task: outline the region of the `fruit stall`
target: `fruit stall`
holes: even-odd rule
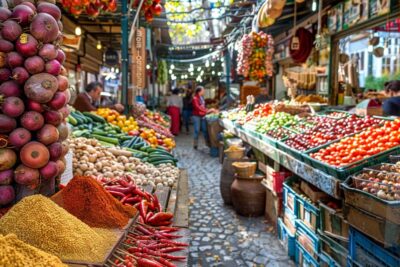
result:
[[[254,157],[246,160],[242,156],[236,157],[236,161],[250,161],[257,163],[260,176],[265,178],[261,181],[267,191],[265,209],[265,216],[276,225],[279,237],[293,260],[302,267],[306,264],[328,266],[347,266],[375,264],[379,266],[398,266],[400,262],[399,246],[400,234],[398,217],[400,194],[400,185],[397,172],[400,149],[399,130],[400,120],[386,117],[360,116],[339,110],[329,109],[316,113],[295,112],[281,103],[268,103],[255,106],[253,111],[245,111],[245,107],[240,107],[221,114],[220,124],[224,127],[227,140],[233,137],[240,138],[243,143],[254,151]],[[224,160],[236,164],[235,160],[231,160],[232,146],[225,152],[229,158]],[[225,179],[221,172],[221,193],[224,199]]]

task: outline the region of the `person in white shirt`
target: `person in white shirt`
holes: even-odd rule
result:
[[[172,91],[172,95],[167,98],[167,112],[171,117],[171,125],[170,129],[172,134],[177,135],[179,134],[180,128],[180,120],[181,112],[183,105],[183,101],[181,96],[179,96],[179,89],[175,89]]]

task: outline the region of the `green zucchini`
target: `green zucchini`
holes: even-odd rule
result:
[[[108,137],[100,135],[94,134],[93,133],[93,138],[98,139],[96,140],[102,141],[116,145],[119,145],[119,140],[116,138]]]
[[[171,164],[176,165],[174,161],[170,160],[159,160],[161,161],[150,162],[154,165],[157,166],[161,164],[166,164],[170,163]]]
[[[97,122],[106,123],[106,120],[102,117],[96,114],[90,112],[84,111],[86,112],[82,112],[84,116],[91,118],[93,121]]]

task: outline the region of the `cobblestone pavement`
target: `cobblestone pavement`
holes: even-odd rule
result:
[[[265,224],[263,217],[255,218],[249,218],[238,216],[232,208],[223,204],[219,189],[219,184],[221,165],[216,158],[210,157],[207,153],[208,149],[200,142],[199,150],[195,151],[192,147],[192,137],[182,134],[177,139],[177,146],[176,153],[180,160],[180,166],[188,169],[190,193],[190,224],[191,236],[189,266],[272,266],[295,266],[289,258],[273,232],[271,225]]]

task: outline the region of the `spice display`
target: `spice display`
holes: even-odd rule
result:
[[[79,176],[75,176],[68,184],[65,188],[52,197],[53,201],[73,215],[92,227],[109,228],[120,228],[124,227],[136,212],[135,209],[129,206],[124,206],[105,190],[97,181],[90,177]]]
[[[67,265],[63,264],[60,259],[52,255],[42,251],[30,245],[25,243],[17,238],[17,236],[13,234],[10,234],[5,236],[0,235],[0,266],[9,267],[66,267]]]
[[[181,238],[182,236],[174,234],[175,232],[179,231],[179,228],[173,227],[158,227],[156,228],[140,224],[136,224],[134,228],[130,230],[126,238],[123,242],[122,247],[118,249],[112,256],[111,262],[119,267],[138,266],[153,266],[160,267],[165,266],[172,267],[176,265],[171,262],[174,261],[181,261],[186,259],[186,257],[173,255],[170,253],[186,250],[189,245],[188,243],[174,241],[173,239]]]
[[[74,175],[80,175],[110,178],[116,178],[128,176],[138,185],[145,185],[149,184],[153,186],[172,186],[179,176],[179,169],[173,166],[168,159],[166,162],[158,162],[157,166],[144,162],[139,159],[132,156],[132,152],[126,151],[120,149],[107,147],[102,146],[96,139],[78,138],[72,138],[68,139],[68,143],[74,155],[73,161]],[[148,157],[150,160],[155,158]]]
[[[0,220],[0,234],[4,235],[13,233],[17,235],[19,239],[46,252],[53,254],[59,257],[63,260],[75,260],[93,262],[98,262],[104,260],[106,254],[116,242],[117,238],[116,234],[112,231],[104,229],[93,229],[59,206],[50,199],[40,195],[34,195],[25,198],[11,208]]]

